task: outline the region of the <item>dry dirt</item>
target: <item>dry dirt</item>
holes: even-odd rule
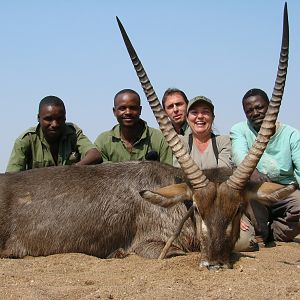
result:
[[[156,299],[300,299],[300,236],[292,243],[277,243],[277,247],[269,248],[261,248],[259,252],[234,254],[234,268],[230,270],[214,271],[198,269],[199,253],[192,253],[185,256],[160,261],[144,259],[135,255],[130,256],[124,259],[100,259],[82,254],[62,254],[45,257],[27,257],[23,259],[0,259],[0,299]]]

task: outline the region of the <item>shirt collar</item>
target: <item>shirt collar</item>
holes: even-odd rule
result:
[[[282,128],[283,127],[281,122],[277,121],[276,122],[276,130],[274,135],[270,137],[272,138],[269,139],[273,139],[275,137],[281,132]],[[247,119],[247,124],[250,129],[255,135],[256,137],[258,134],[258,133]]]
[[[180,129],[180,133],[181,135],[185,135],[185,133],[188,127],[188,123],[186,122],[184,122]]]
[[[111,131],[111,136],[117,139],[121,140],[120,129],[120,125],[118,124],[114,126]],[[137,141],[139,141],[146,138],[148,134],[146,133],[148,132],[147,128],[148,128],[147,124],[144,120],[140,119],[139,122],[143,123],[144,127],[144,129],[142,134],[139,140]]]
[[[44,144],[49,145],[46,139],[45,138],[43,131],[40,125],[41,124],[38,124],[35,129],[36,133],[40,138],[40,139]],[[61,137],[59,141],[59,142],[64,140],[68,138],[66,137],[71,134],[73,134],[73,130],[66,124],[65,124],[63,132]]]

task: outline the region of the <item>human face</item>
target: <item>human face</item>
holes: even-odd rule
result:
[[[135,126],[138,122],[140,118],[141,110],[140,101],[137,95],[136,95],[132,93],[124,93],[119,95],[118,95],[116,99],[115,100],[115,105],[113,109],[114,114],[118,121],[120,125],[124,127],[128,127]]]
[[[268,102],[263,98],[259,95],[254,95],[256,96],[251,96],[247,98],[243,101],[243,108],[246,116],[248,120],[255,130],[258,132],[261,126],[266,113],[268,108]]]
[[[57,141],[58,141],[62,134],[65,124],[66,117],[65,116],[65,111],[63,107],[54,105],[43,105],[40,109],[38,116],[38,120],[41,127],[44,135],[46,139],[49,143],[53,143]]]
[[[212,111],[210,107],[210,106],[205,103],[201,102],[197,103],[195,103],[190,109],[188,113],[187,120],[188,118],[188,123],[194,135],[201,137],[211,136],[210,135],[212,131],[212,126],[214,118]]]
[[[187,106],[187,105],[184,99],[181,94],[177,93],[176,93],[169,95],[166,97],[164,107],[165,105],[165,111],[170,119],[174,126],[180,128],[186,120],[187,112],[186,114]]]

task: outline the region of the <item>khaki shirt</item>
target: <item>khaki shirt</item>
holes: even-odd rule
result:
[[[7,167],[6,172],[13,172],[26,170],[34,168],[39,168],[60,165],[68,165],[77,162],[85,156],[86,152],[93,148],[96,148],[92,143],[83,133],[81,129],[74,124],[70,123],[66,123],[65,131],[60,139],[59,144],[58,159],[56,164],[52,156],[49,145],[44,136],[40,125],[30,128],[16,139]]]
[[[212,143],[212,138],[209,142],[208,146],[202,154],[196,146],[192,146],[192,149],[189,149],[189,134],[184,136],[180,136],[180,138],[184,144],[187,151],[198,166],[202,170],[207,169],[224,167],[228,168],[232,168],[231,153],[231,145],[229,136],[225,135],[219,135],[215,136],[217,149],[218,153],[218,161],[215,154]],[[175,156],[173,158],[173,166],[179,167],[180,165],[177,160]]]
[[[101,152],[103,161],[117,162],[135,160],[144,160],[147,153],[152,150],[156,151],[158,154],[161,162],[163,162],[172,165],[172,153],[163,135],[160,130],[149,127],[143,120],[141,120],[144,124],[144,130],[141,136],[136,143],[135,143],[131,152],[127,150],[126,146],[122,140],[120,134],[120,126],[119,124],[113,127],[112,130],[101,133],[96,139],[95,144]]]

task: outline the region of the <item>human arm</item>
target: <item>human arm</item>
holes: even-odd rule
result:
[[[244,221],[241,219],[240,222],[240,229],[243,231],[248,231],[250,227],[250,225],[249,225]]]
[[[88,150],[85,155],[80,161],[75,164],[77,165],[87,165],[101,163],[102,161],[101,153],[95,148],[91,148],[93,149]]]
[[[299,186],[300,188],[300,133],[299,131],[295,129],[290,138],[291,157],[294,168],[294,175],[296,179]]]
[[[250,146],[248,142],[251,138],[254,142],[256,136],[251,136],[253,135],[249,130],[245,129],[246,124],[242,123],[238,123],[231,128],[230,132],[231,148],[232,160],[235,165],[239,165],[243,160],[248,153],[252,144]],[[245,130],[247,130],[248,134],[248,139],[248,141],[247,138]]]
[[[173,157],[171,148],[167,145],[163,145],[161,149],[160,156],[160,161],[167,164],[172,165],[173,163]]]
[[[218,155],[218,167],[225,167],[232,168],[231,153],[231,144],[230,139],[228,135],[223,135],[225,136],[216,136]]]
[[[102,161],[105,162],[109,161],[109,158],[108,153],[105,146],[105,141],[107,141],[108,137],[106,133],[107,132],[103,132],[97,137],[94,143],[98,150],[101,154],[102,158]]]
[[[80,161],[75,164],[78,165],[85,165],[101,163],[102,161],[101,153],[100,152],[94,144],[85,136],[80,128],[75,125],[74,126],[76,130],[77,142],[77,147],[81,157]]]
[[[267,175],[260,172],[256,169],[255,168],[250,178],[250,181],[259,183],[262,182],[271,182],[270,178]]]
[[[160,141],[159,152],[159,156],[160,162],[167,163],[165,164],[173,165],[173,157],[171,148],[170,148],[165,139],[163,135],[159,132],[159,133],[161,136]]]
[[[26,168],[28,161],[28,157],[30,149],[30,143],[28,138],[24,137],[18,137],[15,142],[10,156],[6,170],[6,172],[15,172],[22,171],[26,170]]]

